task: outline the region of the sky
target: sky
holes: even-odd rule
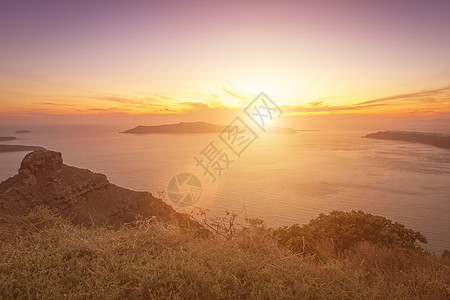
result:
[[[2,0],[0,16],[0,117],[4,120],[80,120],[80,116],[103,121],[125,119],[148,123],[183,120],[214,121],[244,107],[262,90],[281,107],[290,120],[319,116],[321,121],[327,116],[358,117],[382,116],[392,118],[430,118],[440,120],[450,120],[450,2],[402,0],[394,1],[210,1],[16,1]]]

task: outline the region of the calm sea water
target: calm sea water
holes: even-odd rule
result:
[[[306,223],[320,213],[326,213],[332,210],[359,210],[387,217],[425,234],[429,241],[428,249],[440,253],[450,247],[450,151],[421,144],[366,139],[360,138],[371,131],[323,132],[302,132],[292,135],[264,135],[248,148],[215,183],[209,183],[209,178],[202,176],[193,159],[209,142],[215,138],[217,134],[166,134],[132,135],[120,134],[112,130],[58,130],[40,129],[29,134],[17,135],[19,140],[4,143],[12,144],[39,145],[55,151],[61,151],[66,164],[106,174],[112,183],[135,190],[151,191],[156,196],[158,191],[166,190],[171,177],[180,172],[196,172],[203,183],[203,194],[196,206],[211,209],[210,216],[222,215],[226,210],[233,210],[249,217],[263,218],[269,226],[289,225],[295,223]],[[25,152],[0,153],[0,181],[16,174]],[[11,132],[0,132],[0,135],[11,135]]]

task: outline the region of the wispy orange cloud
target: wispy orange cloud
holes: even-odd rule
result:
[[[229,95],[235,98],[240,100],[243,104],[247,103],[257,95],[245,95],[242,93],[235,91],[228,87],[224,86],[223,85],[223,90]]]
[[[405,115],[409,114],[413,115],[434,114],[450,111],[450,85],[442,88],[426,90],[416,92],[399,94],[386,97],[363,101],[347,105],[330,105],[321,100],[310,102],[304,105],[299,105],[283,106],[284,111],[291,114],[309,114],[346,113],[375,114],[392,114]]]

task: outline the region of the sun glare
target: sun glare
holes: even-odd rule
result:
[[[285,105],[293,101],[298,97],[298,90],[296,91],[295,85],[291,79],[273,76],[257,75],[244,78],[233,84],[233,86],[239,93],[247,96],[248,97],[247,101],[251,101],[255,96],[262,92],[266,93],[270,98],[275,99],[282,105]]]

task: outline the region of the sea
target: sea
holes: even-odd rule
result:
[[[169,181],[179,173],[195,174],[201,183],[201,194],[194,206],[209,210],[207,215],[212,218],[225,216],[227,211],[239,213],[240,218],[262,218],[269,227],[287,226],[306,223],[320,214],[336,210],[348,211],[357,210],[386,217],[423,233],[429,241],[424,247],[439,254],[446,249],[450,249],[450,150],[423,144],[361,138],[372,131],[362,130],[334,131],[300,131],[295,134],[262,134],[238,156],[230,154],[228,169],[224,168],[214,183],[211,176],[196,164],[196,159],[211,142],[226,153],[226,145],[221,144],[217,134],[148,134],[144,135],[122,134],[116,128],[100,127],[55,126],[36,129],[26,134],[15,134],[9,129],[0,128],[0,136],[17,136],[18,140],[2,142],[4,144],[39,145],[51,150],[62,152],[65,164],[105,174],[111,183],[134,190],[147,191],[173,205],[167,193]],[[0,153],[0,182],[16,174],[22,160],[27,152]],[[195,208],[174,206],[178,211],[191,213]]]

